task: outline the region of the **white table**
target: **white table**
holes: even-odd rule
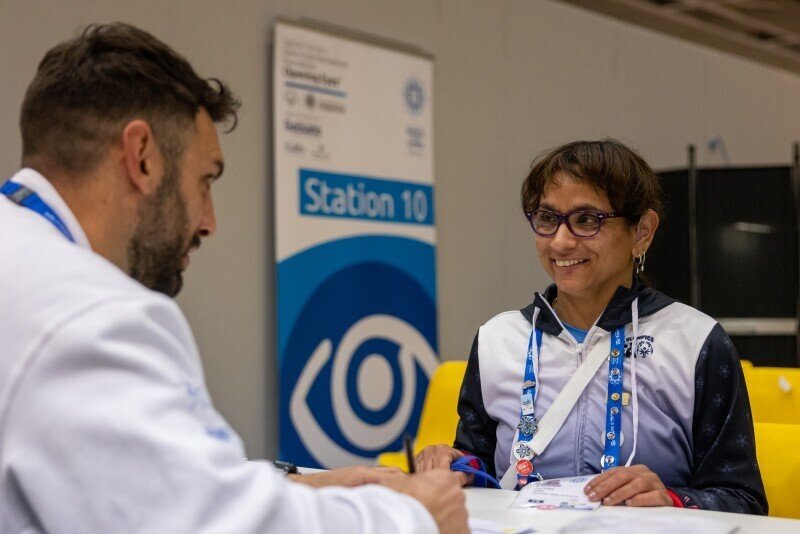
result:
[[[800,520],[767,517],[750,515],[672,508],[667,507],[651,508],[601,507],[595,511],[537,510],[520,510],[507,508],[518,493],[511,491],[491,489],[469,488],[465,489],[467,499],[467,506],[470,516],[516,527],[534,527],[537,533],[555,533],[561,528],[589,514],[595,514],[599,516],[622,513],[636,517],[651,517],[655,514],[668,517],[685,517],[689,514],[696,514],[739,527],[738,533],[767,534],[800,533]],[[617,534],[632,534],[623,532]]]

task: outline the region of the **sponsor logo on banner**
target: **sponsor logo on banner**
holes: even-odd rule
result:
[[[324,144],[320,143],[315,148],[312,152],[312,156],[318,159],[326,160],[330,158],[330,154],[327,150]]]
[[[294,154],[302,154],[305,152],[305,148],[302,144],[294,142],[286,142],[284,145],[287,153]]]
[[[346,112],[346,107],[343,102],[323,99],[319,99],[318,106],[319,110],[331,113],[335,113],[342,114]]]
[[[315,96],[311,93],[307,93],[305,97],[305,104],[308,109],[314,109],[314,108],[316,104],[316,100]]]
[[[422,128],[414,126],[409,126],[406,128],[407,140],[407,147],[410,152],[420,152],[425,150],[425,132]]]
[[[425,101],[425,95],[423,87],[420,81],[412,77],[406,80],[406,82],[403,93],[406,106],[409,112],[413,115],[419,115],[424,107]]]
[[[301,135],[317,137],[322,136],[322,130],[320,126],[291,119],[287,119],[285,122],[285,128],[288,132]]]

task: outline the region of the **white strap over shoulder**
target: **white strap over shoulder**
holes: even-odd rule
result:
[[[538,424],[538,429],[531,442],[531,447],[534,453],[534,458],[542,453],[558,432],[563,425],[580,396],[609,354],[609,347],[599,342],[575,372],[553,402]],[[502,489],[514,489],[517,483],[513,452],[513,445],[510,465],[500,482]],[[518,439],[519,431],[515,435],[515,444]]]

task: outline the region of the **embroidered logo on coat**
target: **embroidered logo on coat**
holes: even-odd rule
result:
[[[637,348],[635,357],[640,358],[648,358],[654,354],[654,337],[647,335],[641,335],[637,337]],[[631,356],[631,345],[632,337],[626,337],[625,348],[625,357],[628,358]]]

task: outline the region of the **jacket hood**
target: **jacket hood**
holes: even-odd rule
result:
[[[638,298],[638,313],[640,318],[651,315],[676,301],[654,289],[636,281],[631,288],[619,287],[601,315],[597,325],[609,332],[632,321],[631,308],[631,303]],[[537,320],[537,328],[551,335],[559,335],[562,329],[561,325],[546,303],[553,302],[557,295],[557,286],[552,284],[545,290],[543,295],[537,292],[532,303],[520,311],[529,322],[532,318],[534,308],[538,306],[540,310]]]

